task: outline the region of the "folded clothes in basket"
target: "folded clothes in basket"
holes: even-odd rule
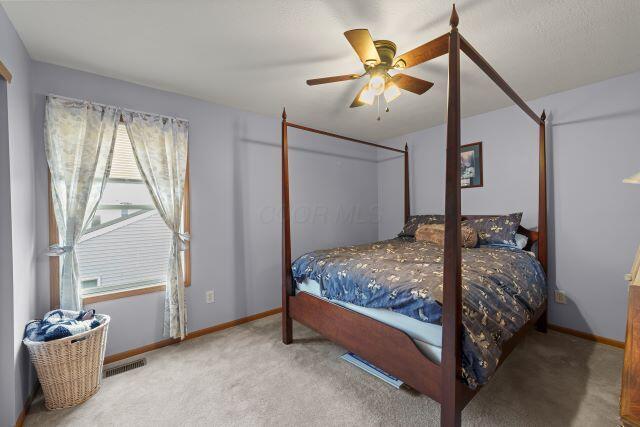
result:
[[[24,337],[32,341],[49,341],[63,338],[85,332],[97,327],[101,324],[95,317],[95,310],[82,311],[75,311],[56,309],[45,314],[42,320],[35,320],[28,323],[25,328]]]

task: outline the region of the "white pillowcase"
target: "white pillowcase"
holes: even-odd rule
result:
[[[524,249],[526,246],[528,241],[528,237],[518,233],[515,236],[516,246],[520,249]]]

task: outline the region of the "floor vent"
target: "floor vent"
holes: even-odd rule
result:
[[[103,374],[104,378],[106,378],[129,371],[138,368],[145,366],[147,362],[145,358],[142,358],[123,363],[116,366],[109,367],[105,369]]]

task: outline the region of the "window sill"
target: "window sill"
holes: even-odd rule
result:
[[[158,283],[160,284],[149,285],[141,287],[107,292],[87,295],[82,297],[82,304],[90,304],[134,296],[157,292],[165,292],[165,283]]]
[[[165,292],[165,283],[159,283],[157,284],[147,285],[135,288],[114,291],[87,295],[81,297],[82,303],[83,305],[90,304],[123,298],[140,295],[157,292]],[[189,287],[191,282],[186,282],[184,287]]]

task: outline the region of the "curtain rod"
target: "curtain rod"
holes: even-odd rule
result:
[[[157,116],[164,118],[174,119],[182,121],[189,122],[189,120],[183,118],[155,113],[151,113],[143,111],[130,109],[102,103],[95,102],[90,100],[86,100],[77,98],[63,96],[51,93],[46,96],[50,96],[71,101],[82,102],[88,102],[92,104],[104,107],[108,107],[115,108],[122,111],[144,114],[150,115]]]

